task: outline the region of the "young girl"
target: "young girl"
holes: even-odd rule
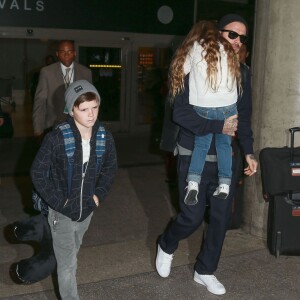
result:
[[[215,23],[208,21],[201,21],[198,28],[199,32],[198,39],[191,45],[183,66],[184,72],[186,74],[190,73],[189,82],[189,102],[197,113],[204,118],[215,120],[223,120],[229,117],[237,114],[237,109],[236,104],[238,96],[238,91],[241,92],[241,79],[238,58],[230,44],[226,39],[221,36],[220,32]],[[189,205],[193,205],[197,203],[198,187],[201,181],[201,176],[207,155],[214,134],[206,134],[208,135],[195,136],[194,147],[188,174],[187,179],[188,183],[187,190],[184,202]],[[226,199],[229,193],[229,187],[231,183],[232,171],[232,160],[231,137],[222,133],[220,134],[215,134],[215,144],[217,153],[219,176],[219,185],[214,194],[217,198]]]

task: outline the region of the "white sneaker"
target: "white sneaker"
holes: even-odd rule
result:
[[[226,293],[226,290],[222,283],[219,282],[217,278],[213,275],[202,275],[198,274],[195,270],[194,277],[194,281],[202,285],[206,286],[207,290],[213,294],[218,295],[222,295]]]
[[[197,182],[193,181],[189,181],[188,184],[187,188],[186,186],[187,191],[184,199],[184,203],[188,205],[193,205],[197,204],[198,200],[197,198],[198,192],[198,186],[199,186]]]
[[[168,254],[163,251],[160,246],[159,244],[158,246],[156,260],[156,269],[159,275],[164,278],[169,276],[171,268],[171,264],[173,259],[173,254]]]
[[[225,184],[220,184],[214,193],[213,196],[216,196],[217,198],[226,199],[229,193],[229,185]]]

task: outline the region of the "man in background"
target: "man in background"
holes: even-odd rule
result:
[[[66,116],[64,113],[64,94],[66,89],[72,82],[80,79],[84,79],[92,83],[92,75],[91,70],[86,67],[75,62],[76,54],[75,46],[73,41],[64,40],[59,42],[56,54],[58,62],[49,65],[42,68],[41,70],[37,87],[35,94],[33,108],[33,123],[34,135],[40,138],[42,138],[44,134],[58,124],[65,120]]]

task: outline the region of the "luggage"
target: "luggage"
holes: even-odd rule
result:
[[[294,133],[300,131],[300,127],[289,128],[291,135],[291,143],[290,147],[274,148],[265,148],[260,151],[259,157],[260,163],[263,194],[265,200],[270,200],[273,196],[281,194],[292,193],[300,193],[300,147],[294,148]]]
[[[262,149],[259,156],[261,169],[263,194],[265,199],[269,202],[267,233],[267,243],[270,253],[277,257],[282,254],[285,255],[300,255],[300,166],[300,148],[294,148],[294,133],[300,131],[300,127],[289,128],[291,135],[291,143],[290,147],[276,148],[268,148]]]
[[[297,202],[296,200],[290,201],[287,196],[283,196],[279,195],[270,200],[269,205],[268,215],[267,236],[267,243],[270,253],[277,257],[282,254],[285,255],[300,255],[300,195],[298,195],[299,200]]]

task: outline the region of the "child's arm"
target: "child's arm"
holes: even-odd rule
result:
[[[103,155],[102,160],[102,164],[101,168],[100,175],[96,184],[96,189],[95,194],[98,198],[99,201],[102,202],[105,200],[107,194],[110,189],[117,171],[117,161],[115,145],[114,140],[110,132],[107,131],[106,138],[107,136],[106,145],[106,149],[104,154]]]
[[[52,161],[55,159],[55,145],[57,146],[59,143],[52,132],[46,135],[38,152],[36,155],[31,168],[31,176],[33,184],[36,190],[42,198],[49,206],[55,210],[59,210],[66,200],[64,196],[62,191],[56,189],[54,184],[49,178],[49,172]]]

